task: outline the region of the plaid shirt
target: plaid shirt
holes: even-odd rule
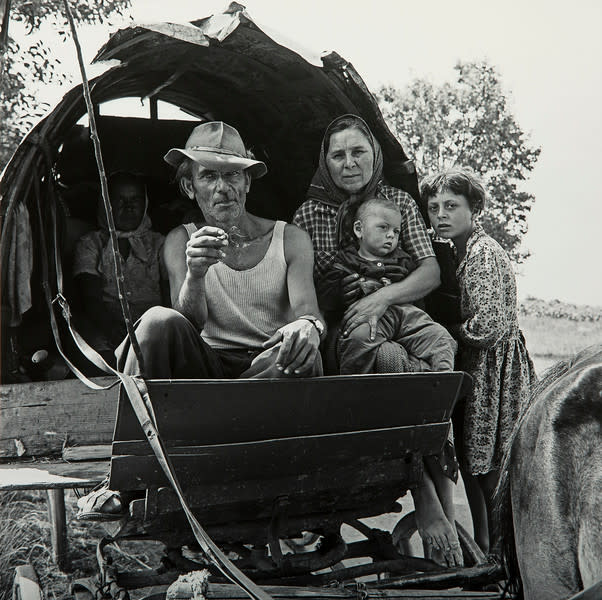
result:
[[[293,217],[293,224],[305,230],[309,234],[313,244],[315,261],[314,268],[314,277],[320,278],[333,262],[338,250],[336,235],[336,220],[338,208],[323,203],[317,200],[309,199],[300,206]],[[402,190],[380,183],[377,188],[376,192],[396,202],[401,211],[402,219],[400,238],[400,247],[404,250],[417,262],[429,257],[435,256],[424,222],[412,197]],[[352,241],[352,232],[347,232],[348,238],[343,240],[343,247],[347,241]]]

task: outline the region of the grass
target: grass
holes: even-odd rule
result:
[[[50,531],[44,498],[40,492],[13,492],[0,494],[0,509],[2,516],[0,523],[0,536],[2,547],[0,554],[0,600],[10,599],[14,567],[31,562],[39,575],[41,587],[46,591],[48,599],[61,597],[52,592],[61,588],[68,589],[68,580],[58,572],[53,563],[50,545]]]
[[[528,350],[534,362],[538,375],[541,375],[543,371],[557,361],[569,357],[585,347],[595,344],[602,344],[602,321],[575,321],[564,318],[560,319],[545,315],[541,316],[520,314],[520,325],[525,337]]]
[[[66,505],[68,528],[69,555],[71,560],[71,572],[67,574],[61,573],[55,565],[52,556],[49,525],[44,492],[36,491],[0,492],[0,600],[11,600],[15,566],[30,563],[34,566],[47,600],[62,600],[71,599],[70,586],[72,580],[97,574],[95,554],[97,542],[103,537],[104,531],[100,525],[92,523],[81,523],[75,520],[76,498],[73,492],[66,491]],[[110,552],[119,569],[123,571],[157,567],[158,544],[144,544],[140,542],[122,542]]]

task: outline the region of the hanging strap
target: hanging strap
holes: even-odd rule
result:
[[[156,419],[146,384],[141,377],[127,375],[111,367],[96,350],[89,345],[73,326],[69,304],[63,294],[62,266],[58,240],[55,202],[48,202],[53,233],[54,258],[56,262],[57,294],[52,301],[48,275],[48,261],[46,253],[46,242],[42,220],[40,201],[36,202],[42,244],[42,284],[49,311],[52,329],[58,351],[74,373],[84,384],[93,389],[108,389],[120,382],[124,388],[131,405],[164,473],[172,486],[179,500],[196,539],[208,560],[216,566],[226,577],[239,586],[254,600],[271,600],[271,596],[255,584],[226,557],[201,526],[188,505],[168,454],[159,435]],[[104,372],[117,378],[106,386],[98,385],[82,373],[67,357],[62,347],[58,325],[54,313],[55,303],[61,307],[63,317],[75,342],[82,353],[87,359]],[[35,179],[35,184],[39,193],[39,181]]]
[[[56,207],[51,200],[51,215],[53,215],[53,237],[57,275],[57,282],[60,288],[55,299],[61,306],[62,311],[74,339],[80,348],[85,348],[85,356],[91,356],[90,360],[106,372],[113,373],[122,384],[145,434],[167,478],[175,491],[196,539],[206,556],[226,577],[239,586],[254,600],[271,600],[271,596],[253,582],[226,557],[204,530],[194,515],[187,503],[169,457],[160,438],[147,387],[142,378],[127,375],[116,370],[109,366],[104,359],[79,336],[72,326],[68,304],[62,293],[62,274],[56,227]],[[68,0],[64,0],[65,11],[72,33],[82,76],[83,91],[90,122],[91,133],[101,180],[102,195],[108,220],[116,271],[121,277],[117,243],[112,216],[102,158],[101,150],[97,134],[90,92],[77,33]],[[127,302],[123,301],[122,306],[129,337],[142,370],[143,361],[131,323]],[[61,347],[53,311],[53,304],[50,300],[50,291],[47,279],[48,267],[46,258],[46,263],[44,287],[51,316],[53,331],[61,355],[67,360]],[[82,374],[77,368],[73,371],[87,386],[91,382],[94,389],[98,389],[97,385]],[[41,221],[41,210],[38,202],[38,213]],[[51,188],[53,184],[50,177],[47,183]],[[67,361],[72,369],[71,361]]]

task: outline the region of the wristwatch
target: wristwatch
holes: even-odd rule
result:
[[[315,327],[318,333],[321,340],[325,332],[325,326],[323,322],[318,318],[313,315],[304,315],[297,318],[299,320],[303,319],[308,321],[312,323]]]

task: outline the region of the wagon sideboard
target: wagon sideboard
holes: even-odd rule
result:
[[[465,392],[468,378],[463,373],[434,373],[430,374],[335,377],[290,381],[248,380],[218,381],[148,381],[149,389],[160,432],[183,485],[221,533],[230,531],[239,511],[264,523],[276,498],[290,496],[291,511],[301,518],[309,506],[315,513],[323,502],[325,513],[346,509],[338,500],[343,489],[356,496],[366,515],[384,513],[420,476],[419,455],[438,453],[445,439],[454,403]],[[3,462],[0,466],[0,490],[47,489],[55,557],[61,569],[67,566],[67,545],[63,489],[74,487],[88,487],[101,481],[109,470],[110,443],[113,439],[111,483],[116,489],[159,489],[167,484],[124,394],[117,410],[118,389],[92,392],[76,380],[3,386],[0,408],[0,435]],[[396,471],[395,489],[377,473],[369,475],[372,468],[389,466]],[[386,506],[372,507],[373,489],[387,488]],[[164,495],[163,511],[174,512],[174,499]],[[210,498],[216,511],[205,508]],[[365,480],[358,479],[358,472],[366,473]],[[133,502],[132,515],[140,508]]]

